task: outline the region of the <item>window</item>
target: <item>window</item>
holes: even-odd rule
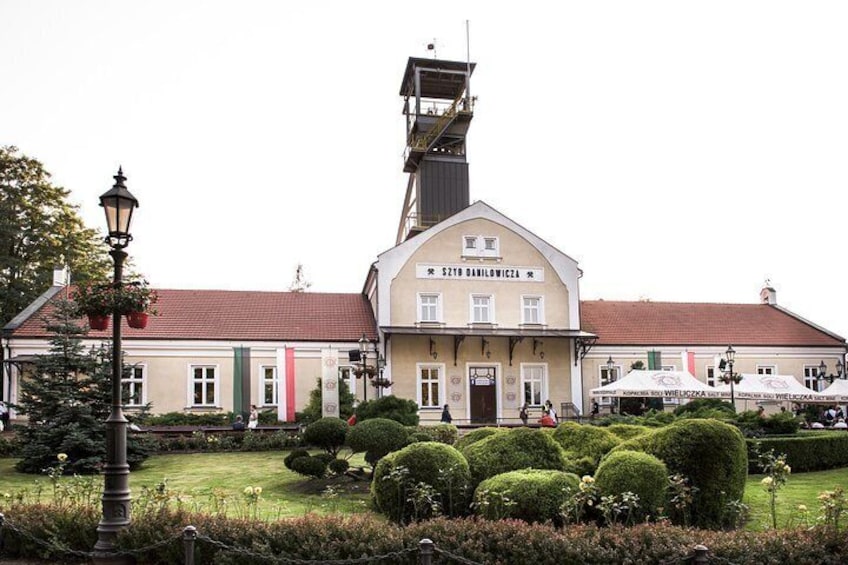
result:
[[[814,365],[804,365],[804,383],[806,387],[814,391],[821,392],[821,382],[818,378],[819,372],[818,366]]]
[[[419,309],[418,307],[419,322],[439,322],[441,318],[441,303],[439,294],[419,294],[418,297]]]
[[[356,378],[353,370],[355,369],[351,366],[339,366],[339,378],[344,381],[347,385],[350,392],[355,396],[357,391],[356,382]]]
[[[776,367],[768,365],[757,365],[757,375],[776,375]]]
[[[122,374],[121,384],[122,396],[124,406],[135,407],[145,405],[145,388],[146,366],[140,365],[134,365]]]
[[[529,365],[521,364],[521,380],[522,402],[534,407],[540,407],[547,397],[546,365]]]
[[[477,236],[466,236],[464,239],[464,255],[472,254],[476,254],[477,246]]]
[[[716,374],[714,366],[707,366],[706,369],[707,381],[707,385],[712,387],[716,387]]]
[[[494,236],[478,236],[463,236],[463,248],[462,255],[465,257],[487,257],[494,258],[499,257],[499,238]]]
[[[217,366],[190,366],[192,384],[191,388],[192,394],[191,406],[216,406],[217,380]]]
[[[441,381],[442,373],[442,366],[420,365],[418,371],[418,403],[420,408],[440,408],[443,403],[441,395],[443,386]]]
[[[260,373],[262,376],[262,397],[264,406],[278,405],[277,376],[276,366],[260,366]]]
[[[490,295],[472,295],[471,302],[472,309],[471,316],[471,323],[493,323],[493,314],[492,309],[493,297]]]
[[[614,366],[611,370],[605,365],[600,366],[600,386],[604,386],[618,380],[621,373],[620,367]],[[612,397],[601,397],[599,403],[602,405],[610,405],[612,402]]]
[[[522,324],[543,324],[542,298],[538,296],[522,296]]]
[[[497,256],[499,247],[498,243],[498,239],[493,237],[484,237],[484,247],[483,251],[485,256]]]

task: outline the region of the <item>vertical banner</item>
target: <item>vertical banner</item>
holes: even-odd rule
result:
[[[662,370],[661,351],[652,350],[647,352],[648,360],[648,370]]]
[[[321,388],[322,396],[322,417],[340,417],[339,405],[338,374],[338,364],[336,351],[332,348],[322,349],[321,357],[322,367],[322,384]]]
[[[276,371],[277,379],[276,388],[278,392],[277,397],[277,405],[278,421],[284,422],[288,421],[288,401],[287,378],[286,356],[287,348],[285,347],[276,349]]]
[[[245,415],[243,408],[243,369],[242,356],[243,354],[242,347],[238,346],[233,348],[233,387],[232,392],[233,396],[232,407],[232,411],[236,414],[240,414]]]
[[[687,372],[694,377],[695,375],[695,359],[694,352],[689,352],[688,350],[684,350],[681,354],[682,368],[683,371]]]
[[[286,348],[285,364],[287,400],[286,417],[287,421],[294,422],[296,418],[295,417],[296,396],[295,389],[296,380],[295,361],[295,350],[292,348]]]

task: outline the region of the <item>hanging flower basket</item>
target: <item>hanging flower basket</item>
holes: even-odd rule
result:
[[[131,312],[126,314],[127,322],[130,328],[139,329],[143,329],[147,326],[149,319],[149,314],[145,312]]]
[[[372,380],[372,385],[376,388],[387,388],[392,386],[392,381],[384,377],[379,377]]]
[[[109,315],[93,314],[88,314],[89,327],[93,330],[104,330],[108,329],[109,325]]]
[[[355,368],[353,372],[356,378],[361,378],[365,374],[369,379],[374,377],[376,373],[375,367],[371,366],[367,366],[364,370],[360,367],[361,368]]]
[[[120,313],[128,316],[135,313],[143,313],[157,315],[158,312],[153,305],[158,301],[158,295],[156,291],[150,288],[147,280],[139,280],[126,283],[120,286],[119,290],[114,295],[114,308]]]

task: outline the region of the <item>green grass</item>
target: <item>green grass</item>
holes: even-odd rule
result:
[[[165,480],[172,502],[179,495],[185,507],[214,513],[226,506],[229,516],[252,516],[252,508],[247,505],[243,494],[245,487],[262,487],[261,499],[257,507],[258,516],[267,519],[301,516],[309,512],[366,512],[370,498],[368,480],[356,481],[347,477],[318,480],[305,478],[290,471],[283,465],[284,452],[240,452],[234,453],[167,454],[150,457],[141,470],[130,473],[130,484],[134,499],[151,501],[153,495],[142,495],[144,488],[153,489]],[[812,523],[819,513],[820,504],[817,498],[821,492],[848,485],[848,468],[792,475],[777,496],[778,528],[804,524],[804,518],[797,508],[802,504],[808,508],[807,522]],[[15,459],[0,459],[0,495],[26,492],[27,500],[34,500],[37,480],[42,490],[41,500],[50,500],[53,491],[49,477],[18,473],[14,469]],[[760,483],[763,475],[750,475],[747,481],[743,502],[750,506],[750,521],[745,527],[750,530],[771,529],[771,519],[767,494]],[[351,459],[352,466],[364,466],[361,454]]]
[[[310,479],[289,471],[283,464],[284,452],[239,452],[225,453],[164,454],[150,457],[140,469],[130,474],[130,486],[134,500],[142,503],[154,500],[154,494],[143,495],[145,487],[152,490],[165,481],[167,486],[160,498],[170,498],[173,504],[178,495],[184,507],[214,513],[225,509],[229,516],[248,516],[254,514],[243,493],[246,487],[262,487],[261,498],[257,506],[258,516],[269,519],[304,515],[309,512],[362,512],[367,510],[370,493],[368,480],[357,480],[347,477],[320,479]],[[0,459],[0,495],[26,492],[26,500],[34,501],[40,484],[42,502],[51,499],[53,495],[52,483],[48,477],[19,473],[14,470],[15,459]],[[350,459],[353,466],[363,466],[364,462],[361,454]],[[74,480],[67,477],[62,480],[69,484]]]

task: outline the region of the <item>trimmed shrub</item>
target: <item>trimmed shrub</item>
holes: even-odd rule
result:
[[[763,427],[766,433],[770,435],[788,435],[795,434],[799,431],[801,420],[793,415],[791,412],[779,412],[766,418],[763,423]]]
[[[552,436],[531,428],[515,428],[511,430],[494,434],[470,445],[462,452],[467,460],[471,474],[471,483],[474,488],[482,481],[490,477],[510,471],[528,468],[563,471],[569,468],[565,453]]]
[[[335,458],[338,453],[345,444],[349,426],[346,421],[339,418],[331,417],[325,417],[308,425],[304,431],[303,438],[305,443],[325,450]]]
[[[748,459],[745,441],[737,428],[716,420],[704,419],[684,419],[646,435],[633,438],[616,447],[613,452],[628,450],[641,451],[655,456],[665,463],[672,474],[681,474],[690,480],[692,486],[697,488],[690,508],[693,524],[699,527],[714,528],[721,526],[726,502],[742,499],[747,475]]]
[[[700,418],[733,419],[736,414],[733,405],[729,402],[719,399],[700,398],[681,405],[674,409],[673,414],[678,417]]]
[[[365,452],[365,459],[370,465],[374,466],[378,460],[393,451],[400,449],[407,444],[407,431],[402,424],[393,420],[381,418],[376,418],[360,422],[351,428],[348,437],[348,444],[353,452]]]
[[[454,445],[458,437],[458,428],[451,424],[441,423],[436,425],[421,425],[408,428],[410,434],[418,432],[427,434],[432,441],[436,441],[450,445]]]
[[[345,473],[349,468],[349,462],[344,459],[334,459],[330,461],[328,467],[331,472],[336,475],[341,475]]]
[[[464,451],[466,447],[470,445],[497,433],[503,433],[507,431],[505,428],[485,427],[477,428],[459,437],[457,441],[454,442],[454,446],[460,451]]]
[[[299,474],[310,477],[318,478],[322,478],[326,475],[328,464],[327,460],[323,457],[315,456],[296,457],[290,464],[290,469]]]
[[[622,441],[606,428],[590,425],[583,425],[573,422],[564,422],[555,429],[553,437],[566,452],[574,453],[578,457],[590,457],[597,461]]]
[[[287,469],[293,470],[291,465],[294,460],[298,458],[310,456],[309,452],[305,449],[301,448],[296,448],[291,451],[284,459],[284,464]]]
[[[373,500],[377,509],[395,522],[405,523],[430,517],[439,513],[451,516],[459,516],[466,511],[469,492],[469,466],[462,454],[454,448],[438,442],[421,442],[412,444],[381,459],[375,469],[371,488]]]
[[[626,440],[651,432],[653,429],[646,426],[631,424],[614,424],[604,428],[621,440]]]
[[[802,432],[794,437],[769,437],[757,439],[746,439],[749,457],[749,473],[759,474],[763,471],[757,466],[757,459],[753,451],[754,445],[760,444],[763,452],[773,449],[776,454],[785,453],[787,456],[786,461],[794,472],[806,472],[823,470],[842,467],[848,467],[848,433],[830,430]]]
[[[417,426],[419,422],[418,410],[418,406],[416,402],[412,400],[404,399],[391,395],[381,397],[377,399],[365,401],[359,404],[355,411],[358,423],[371,419],[382,418],[396,421],[405,426]]]
[[[474,513],[488,519],[497,520],[505,518],[516,518],[530,523],[551,521],[555,524],[561,525],[560,509],[570,496],[578,490],[579,478],[576,474],[553,470],[524,469],[500,474],[485,480],[479,484],[474,493]]]
[[[414,443],[419,442],[434,441],[431,435],[425,432],[419,431],[414,431],[407,436],[407,443]]]
[[[602,460],[595,475],[595,484],[602,496],[619,495],[628,491],[639,496],[639,506],[633,512],[632,516],[635,521],[642,521],[649,516],[656,516],[657,508],[663,506],[668,480],[668,469],[662,461],[650,454],[639,452],[622,450],[611,453]]]

